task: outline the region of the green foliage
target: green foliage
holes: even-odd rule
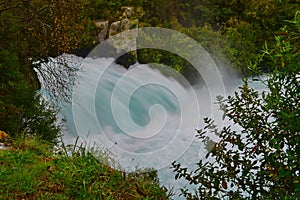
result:
[[[0,5],[1,33],[1,48],[7,48],[15,53],[22,62],[27,62],[29,58],[35,60],[46,59],[49,55],[56,56],[62,53],[70,52],[78,47],[78,43],[80,40],[84,31],[84,26],[82,25],[84,6],[84,1],[71,1],[67,0],[61,1],[27,1],[16,0],[12,1],[5,1]]]
[[[118,20],[122,17],[122,8],[126,6],[132,6],[134,10],[133,18],[139,20],[139,27],[149,26],[169,28],[175,30],[185,33],[198,41],[203,42],[203,46],[209,51],[212,49],[217,52],[217,59],[222,56],[231,64],[241,72],[247,76],[249,72],[248,67],[258,59],[257,54],[266,41],[272,43],[274,34],[285,23],[283,19],[291,19],[294,11],[300,8],[298,4],[292,1],[285,0],[277,1],[266,0],[258,2],[254,0],[248,1],[241,0],[237,1],[233,1],[213,0],[209,1],[205,0],[192,1],[182,0],[163,1],[159,0],[150,1],[146,0],[138,1],[133,0],[117,1],[92,1],[86,2],[86,7],[85,18],[87,24],[91,24],[95,20],[108,20],[110,23]],[[188,63],[184,63],[181,59],[164,52],[160,52],[149,50],[140,50],[140,60],[150,63],[153,59],[159,63],[171,66],[177,70],[184,66],[188,66]],[[86,32],[97,36],[95,27],[90,26],[91,30]],[[202,36],[208,33],[210,32],[211,37],[206,38]],[[90,43],[93,39],[93,37],[83,42]],[[260,68],[268,66],[265,63],[261,63]],[[219,42],[211,40],[215,35]],[[214,46],[220,42],[220,48],[214,48]],[[169,61],[175,61],[171,65]],[[86,34],[85,39],[89,38]]]
[[[176,173],[175,178],[185,178],[189,183],[199,186],[194,194],[186,189],[182,189],[182,194],[189,199],[222,199],[226,198],[233,199],[297,199],[300,195],[300,146],[300,120],[300,88],[299,29],[300,19],[297,12],[293,25],[282,30],[284,34],[276,37],[276,45],[271,49],[265,49],[259,61],[263,62],[266,58],[274,71],[266,82],[269,91],[261,93],[249,87],[247,82],[233,95],[226,98],[218,97],[220,108],[224,113],[224,119],[234,124],[218,129],[213,120],[207,118],[204,120],[207,125],[202,129],[198,131],[197,137],[207,144],[211,144],[211,150],[206,156],[207,160],[198,162],[196,171],[190,171],[174,161],[173,168]],[[221,139],[216,142],[209,139],[209,134],[216,134]]]
[[[73,150],[69,151],[67,147],[62,147],[63,149],[54,155],[50,144],[43,141],[34,138],[27,140],[18,140],[13,143],[13,150],[0,151],[0,199],[162,199],[167,199],[166,191],[159,186],[158,182],[154,181],[146,175],[142,173],[138,173],[129,174],[112,168],[102,163],[86,150],[82,147],[72,147]]]
[[[211,55],[215,63],[219,66],[225,65],[229,65],[234,69],[242,71],[243,70],[239,68],[241,62],[245,62],[246,57],[240,55],[240,51],[239,51],[231,46],[232,42],[231,39],[221,34],[221,32],[214,31],[211,27],[207,26],[203,27],[199,27],[189,28],[182,29],[183,33],[187,34],[190,37],[194,39],[201,44],[206,51]]]
[[[67,0],[61,1],[45,1],[35,0],[29,1],[14,0],[0,2],[0,36],[1,40],[0,47],[0,68],[1,72],[0,77],[0,129],[6,131],[13,137],[21,135],[34,135],[46,140],[54,142],[59,133],[59,128],[56,124],[56,116],[57,112],[49,105],[43,101],[36,91],[40,87],[36,74],[32,68],[39,67],[36,63],[47,61],[49,56],[57,56],[64,52],[71,52],[78,47],[81,40],[86,36],[84,28],[83,17],[83,11],[85,7],[85,1],[71,1]],[[52,84],[56,84],[51,80],[45,80]],[[53,87],[60,88],[58,84]],[[65,64],[60,67],[67,67]]]
[[[146,0],[138,1],[133,0],[117,1],[102,1],[91,1],[85,2],[86,11],[85,12],[85,22],[89,24],[94,20],[108,20],[112,22],[120,19],[122,15],[122,8],[126,6],[130,6],[134,7],[134,18],[139,19],[139,26],[151,26],[168,28],[180,31],[184,28],[187,29],[192,28],[201,28],[206,26],[211,27],[212,30],[225,35],[230,42],[229,47],[235,50],[234,56],[232,59],[236,60],[236,65],[240,66],[242,72],[247,73],[247,66],[249,61],[254,62],[256,59],[256,55],[267,39],[269,43],[273,41],[274,32],[278,31],[284,24],[284,19],[291,19],[295,11],[300,8],[296,2],[287,0],[275,1],[270,0],[258,1],[253,0],[249,1],[241,0],[237,1],[209,0],[200,0],[194,1],[180,0],[164,1],[158,0],[150,1]]]
[[[10,136],[15,137],[26,134],[35,135],[42,138],[42,139],[54,142],[59,133],[59,128],[56,124],[56,116],[57,112],[52,109],[51,106],[44,102],[24,77],[24,76],[20,68],[18,58],[14,55],[5,50],[0,49],[0,72],[1,70],[0,79],[0,129],[6,131]]]
[[[185,66],[189,65],[184,59],[177,55],[169,52],[167,51],[156,49],[140,49],[142,50],[138,50],[138,61],[141,63],[155,63],[162,64],[164,65],[159,65],[153,66],[157,68],[161,71],[161,72],[167,76],[171,76],[176,77],[178,74],[172,70],[171,70],[167,68],[170,67],[174,69],[174,70],[181,73],[184,67]],[[167,66],[168,66],[168,67],[164,67]]]
[[[234,57],[236,58],[234,64],[234,65],[239,66],[238,68],[243,74],[247,74],[248,70],[246,66],[251,62],[255,62],[255,61],[257,57],[257,48],[259,48],[262,46],[259,44],[255,44],[256,39],[257,27],[253,27],[254,25],[246,22],[242,22],[234,27],[230,27],[226,29],[225,35],[232,49],[236,50],[235,51]]]
[[[225,68],[229,66],[240,72],[244,72],[246,68],[240,67],[242,63],[246,63],[249,58],[249,54],[244,50],[239,51],[232,47],[231,46],[232,40],[227,37],[219,32],[212,30],[212,28],[208,26],[203,27],[185,28],[180,28],[179,31],[187,35],[197,41],[212,57],[217,66],[223,67]],[[141,63],[157,63],[167,65],[158,67],[161,72],[168,76],[172,76],[176,78],[177,74],[173,72],[165,66],[170,67],[178,72],[182,73],[184,76],[191,77],[198,74],[197,70],[188,62],[179,56],[166,51],[155,49],[141,49],[137,51],[138,53],[138,61]],[[241,56],[243,52],[248,55]],[[182,41],[182,46],[184,45],[184,41]],[[180,44],[180,41],[177,42]]]

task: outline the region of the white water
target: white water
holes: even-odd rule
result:
[[[175,181],[174,174],[169,168],[174,160],[192,169],[197,161],[204,158],[206,151],[204,146],[199,140],[195,139],[196,129],[203,128],[202,121],[204,117],[211,117],[221,122],[221,114],[215,110],[218,106],[214,105],[215,97],[210,96],[211,91],[206,87],[184,87],[174,79],[165,77],[157,70],[151,68],[147,65],[141,65],[137,64],[129,70],[113,63],[113,59],[107,58],[99,58],[95,59],[87,58],[79,71],[73,94],[72,104],[64,104],[61,109],[61,114],[67,121],[65,125],[65,134],[64,138],[66,143],[74,143],[76,137],[80,136],[81,140],[91,145],[96,143],[112,152],[115,156],[116,161],[120,164],[123,170],[130,171],[136,168],[147,168],[151,167],[157,169],[161,184],[169,188],[174,187],[174,191],[178,193],[179,188],[183,188],[187,184],[183,181]],[[234,77],[226,75],[225,89],[229,93],[236,89],[241,82]],[[83,62],[83,58],[66,55],[74,63]],[[179,80],[186,81],[183,77]],[[176,195],[174,198],[179,199]]]

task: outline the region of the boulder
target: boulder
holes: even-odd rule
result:
[[[121,32],[121,21],[118,21],[111,23],[109,30],[109,37],[114,36],[112,35],[116,35],[116,34]]]
[[[100,20],[95,23],[96,27],[97,27],[99,32],[98,37],[98,42],[100,43],[109,38],[111,39],[108,44],[104,44],[107,46],[107,50],[106,55],[101,55],[106,52],[100,52],[101,56],[105,57],[111,55],[122,55],[116,59],[115,63],[122,65],[128,69],[131,65],[135,63],[137,59],[136,46],[137,46],[136,41],[138,30],[137,31],[138,25],[138,19],[130,19],[133,18],[134,9],[131,7],[126,7],[122,7],[123,13],[120,20],[112,22],[110,25],[108,20]],[[90,52],[92,55],[99,56],[97,53],[97,48]],[[132,31],[125,33],[124,32],[132,29],[136,29],[136,31]],[[120,36],[116,34],[123,33]]]
[[[98,40],[99,43],[103,42],[106,38],[107,40],[109,29],[109,21],[96,21],[96,23],[95,24],[98,29],[99,29]]]
[[[123,14],[122,17],[124,18],[128,18],[129,19],[133,17],[132,14],[133,16],[133,7],[122,6],[124,7],[120,8],[123,10]]]

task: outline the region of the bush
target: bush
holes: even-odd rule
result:
[[[49,105],[41,99],[40,95],[37,94],[35,90],[25,78],[20,68],[18,59],[14,54],[3,49],[0,49],[0,72],[1,70],[0,79],[0,129],[8,133],[12,137],[16,137],[22,134],[28,135],[34,135],[48,141],[55,142],[60,130],[56,123],[56,116],[57,112]]]
[[[191,172],[174,161],[173,168],[176,173],[175,178],[184,178],[191,184],[197,185],[197,190],[193,193],[186,189],[182,189],[182,194],[189,199],[222,199],[226,198],[233,199],[296,199],[300,197],[300,125],[300,86],[299,81],[300,73],[299,44],[300,18],[298,14],[293,22],[293,29],[283,28],[284,34],[276,37],[276,46],[271,50],[266,48],[261,58],[261,63],[265,58],[272,64],[274,72],[266,82],[269,91],[261,94],[248,86],[247,82],[233,95],[226,98],[218,97],[219,106],[224,112],[224,117],[234,124],[218,129],[213,120],[207,118],[203,121],[207,124],[204,129],[198,130],[198,137],[207,145],[212,145],[211,151],[206,156],[206,161],[200,160],[197,164],[197,169]],[[206,133],[214,133],[221,139],[217,142],[213,142]]]

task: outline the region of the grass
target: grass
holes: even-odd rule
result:
[[[121,200],[136,199],[168,199],[167,191],[159,185],[155,172],[151,173],[132,173],[128,174],[119,170],[114,169],[105,164],[100,163],[93,155],[82,148],[73,151],[71,156],[64,152],[54,155],[52,146],[45,142],[35,139],[26,139],[13,142],[13,148],[9,150],[0,151],[0,199],[98,199],[113,200],[117,199]]]

